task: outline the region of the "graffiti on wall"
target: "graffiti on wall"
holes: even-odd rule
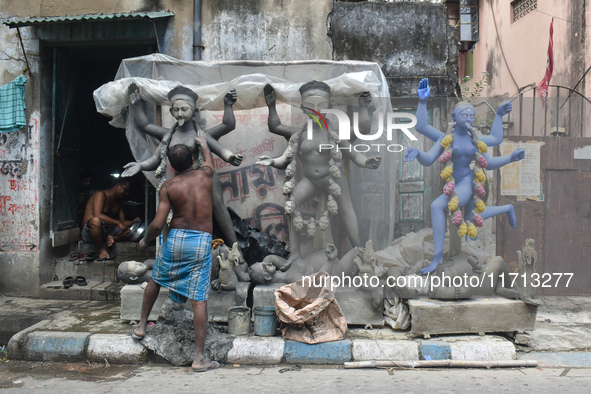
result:
[[[237,167],[232,166],[218,157],[214,157],[214,167],[219,176],[222,186],[224,202],[253,227],[259,229],[272,236],[284,242],[288,241],[288,232],[287,219],[283,208],[286,198],[282,193],[284,171],[270,167],[260,166],[255,163],[261,155],[276,157],[280,156],[287,146],[287,141],[283,138],[270,133],[267,126],[268,108],[258,108],[247,111],[236,111],[236,130],[219,140],[223,145],[237,154],[242,154],[244,159],[241,165]],[[277,108],[282,121],[288,123],[291,119],[291,107],[279,104]],[[221,123],[223,114],[219,112],[204,114],[207,124],[215,125]]]
[[[232,170],[219,173],[224,199],[227,206],[240,208],[246,204],[255,207],[250,211],[251,215],[245,216],[243,208],[239,215],[253,227],[261,230],[283,241],[287,241],[287,223],[283,206],[285,198],[281,193],[281,189],[283,182],[283,172],[270,167],[262,167],[255,164],[246,167],[242,166]],[[284,200],[278,204],[277,200]]]
[[[39,234],[38,229],[39,221],[38,217],[37,182],[37,164],[35,159],[36,155],[39,127],[38,117],[34,114],[31,118],[28,127],[17,131],[0,135],[0,184],[0,251],[7,252],[37,252]]]

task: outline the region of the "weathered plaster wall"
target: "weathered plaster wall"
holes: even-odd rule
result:
[[[25,101],[27,108],[26,114],[29,127],[24,127],[18,131],[0,134],[0,271],[4,273],[0,277],[0,292],[29,293],[34,292],[39,285],[39,260],[40,242],[39,219],[41,173],[39,164],[40,150],[39,146],[40,120],[39,107],[37,103],[39,95],[39,79],[34,74],[39,71],[38,62],[39,46],[33,35],[22,30],[22,36],[31,68],[31,73],[25,74],[28,80],[25,86]],[[16,31],[0,25],[0,86],[11,82],[25,70],[26,65]],[[5,20],[5,1],[2,1],[0,19]]]
[[[100,12],[106,13],[121,12],[128,12],[131,10],[147,10],[148,7],[159,7],[162,1],[158,0],[101,0],[70,2],[66,2],[53,0],[26,0],[17,2],[6,0],[2,2],[7,4],[5,9],[3,3],[3,9],[13,15],[18,15],[23,17],[34,16],[48,16],[75,15],[88,14]]]
[[[586,28],[588,12],[587,0],[564,1],[560,0],[538,0],[537,9],[515,21],[511,21],[511,5],[509,1],[490,0],[481,3],[480,12],[480,38],[474,49],[474,76],[479,77],[482,71],[489,71],[489,89],[483,93],[483,97],[493,97],[503,95],[510,96],[516,93],[519,88],[532,84],[537,85],[544,77],[546,66],[550,22],[554,14],[554,70],[551,83],[573,88],[581,77],[590,63],[586,58]],[[584,94],[587,83],[576,89]],[[556,92],[550,91],[551,97]]]
[[[393,3],[358,3],[336,2],[330,18],[330,28],[334,49],[334,60],[364,60],[377,62],[388,79],[391,97],[415,96],[418,82],[423,77],[429,77],[433,96],[453,96],[457,81],[457,47],[453,38],[456,30],[448,24],[445,7],[438,4],[409,2]]]
[[[169,20],[163,43],[161,43],[161,52],[179,59],[188,60],[193,60],[193,0],[146,0],[145,3],[158,3],[158,5],[150,4],[149,10],[154,11],[169,11],[174,12],[175,16]],[[148,9],[138,9],[138,11],[147,11]]]
[[[458,57],[456,29],[448,24],[445,6],[422,2],[377,3],[373,2],[336,2],[329,20],[335,60],[364,60],[377,62],[387,78],[391,97],[404,99],[394,101],[393,106],[415,108],[418,82],[428,76],[432,96],[453,97],[458,79],[457,61]],[[429,201],[440,194],[438,166],[422,167],[415,162],[403,163],[401,157],[385,157],[382,163],[392,169],[389,178],[380,182],[388,187],[391,209],[396,211],[396,230],[398,235],[403,235],[415,225],[417,230],[430,223]],[[433,121],[436,128],[445,130],[447,120],[445,100],[430,99],[429,105],[434,111]],[[419,135],[419,141],[412,143],[407,140],[399,140],[405,148],[414,147],[426,151],[431,147],[432,141]],[[401,197],[403,189],[407,194],[411,189],[414,194]],[[423,193],[424,189],[434,191]],[[416,204],[411,206],[410,201]]]
[[[10,273],[9,277],[4,275],[0,278],[0,288],[7,292],[17,293],[35,290],[39,283],[38,271],[39,265],[39,191],[39,168],[38,164],[39,150],[39,112],[35,111],[29,118],[29,126],[13,132],[0,134],[0,202],[0,247],[2,272]]]
[[[176,15],[170,20],[164,41],[161,45],[162,52],[183,60],[192,60],[193,10],[193,0],[98,0],[94,1],[86,0],[74,2],[67,1],[25,0],[16,2],[11,0],[0,0],[3,20],[10,17],[21,19],[32,17],[65,16],[102,13],[116,13],[162,11],[171,11]],[[35,30],[32,28],[24,28],[23,30]],[[2,29],[8,29],[4,25]]]
[[[24,127],[17,132],[0,133],[0,185],[2,192],[0,199],[0,247],[2,251],[34,252],[38,250],[37,236],[38,232],[37,201],[37,182],[38,178],[36,160],[38,153],[39,113],[35,112],[31,117],[29,127]]]
[[[276,60],[280,61],[322,59],[332,59],[332,47],[327,32],[326,21],[333,4],[331,0],[304,1],[288,0],[203,0],[203,60]]]
[[[585,29],[584,33],[581,38],[584,43],[582,46],[585,54],[585,64],[586,70],[591,64],[591,33],[589,29]],[[591,2],[588,0],[584,0],[583,7],[582,16],[586,22],[591,20]],[[581,91],[585,97],[591,97],[591,82],[587,82],[585,78],[582,84]]]

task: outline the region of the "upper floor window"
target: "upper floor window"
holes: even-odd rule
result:
[[[474,42],[478,41],[479,35],[479,19],[478,0],[460,0],[460,19],[459,23],[460,33],[460,41],[469,41]]]
[[[470,50],[479,38],[479,0],[447,0],[445,3],[447,7],[447,17],[450,24],[457,27],[459,36],[460,46],[460,51],[463,52]]]
[[[537,9],[537,0],[515,0],[511,3],[512,15],[512,21],[516,21],[522,18],[529,13]]]

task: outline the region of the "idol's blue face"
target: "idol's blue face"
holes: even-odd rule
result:
[[[472,125],[475,119],[475,111],[473,107],[469,106],[467,107],[461,107],[454,110],[453,117],[455,121],[459,126],[464,127]]]

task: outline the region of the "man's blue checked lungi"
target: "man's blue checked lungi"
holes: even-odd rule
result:
[[[211,270],[211,257],[212,237],[209,233],[200,231],[172,228],[169,233],[165,243],[160,249],[152,275],[152,279],[157,283],[169,289],[171,299],[175,302],[185,303],[187,299],[199,301],[206,301],[209,293]]]

